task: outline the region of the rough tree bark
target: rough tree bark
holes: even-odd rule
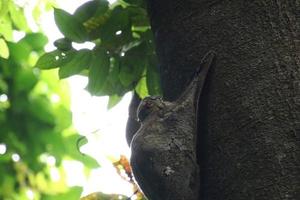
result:
[[[247,200],[251,199],[266,200],[299,199],[300,183],[299,173],[300,93],[299,17],[300,0],[189,0],[185,1],[177,0],[148,0],[148,9],[159,58],[163,92],[165,100],[174,100],[179,96],[190,80],[203,55],[209,50],[217,51],[217,62],[209,78],[209,84],[200,104],[200,125],[198,146],[201,169],[201,195],[200,199],[219,200]]]

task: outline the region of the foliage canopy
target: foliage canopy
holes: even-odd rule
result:
[[[36,67],[43,69],[59,68],[59,78],[65,78],[77,74],[88,76],[89,81],[87,89],[92,95],[106,95],[110,96],[110,106],[115,105],[126,92],[134,90],[143,98],[148,95],[156,95],[160,94],[160,87],[157,63],[150,27],[145,8],[144,1],[133,1],[129,0],[123,1],[119,1],[111,5],[105,0],[93,0],[87,2],[81,6],[72,14],[60,9],[55,9],[54,13],[55,17],[55,21],[60,31],[63,33],[64,37],[55,41],[56,50],[44,54],[37,62]],[[73,48],[72,43],[82,43],[85,42],[91,42],[95,45],[92,50],[86,49],[77,50]]]
[[[140,0],[125,0],[110,4],[105,0],[91,0],[81,6],[72,14],[58,8],[54,8],[54,15],[57,26],[64,36],[54,42],[56,50],[45,53],[44,48],[48,41],[47,37],[41,32],[33,32],[25,16],[24,8],[12,1],[0,0],[0,175],[0,199],[8,200],[15,199],[79,199],[82,191],[81,187],[67,187],[63,162],[67,160],[83,162],[87,172],[91,169],[99,166],[97,162],[87,155],[83,156],[78,150],[76,146],[79,136],[72,127],[72,118],[69,105],[68,87],[66,82],[57,80],[76,74],[87,76],[89,80],[87,90],[93,95],[110,95],[109,108],[114,106],[126,92],[134,90],[141,96],[160,94],[160,88],[156,57],[152,40],[152,35],[146,13],[144,2]],[[47,0],[37,2],[32,11],[33,19],[38,20],[40,14],[54,5]],[[93,42],[94,49],[74,49],[73,43]],[[16,31],[25,35],[19,40],[15,40],[13,36]],[[105,199],[115,197],[98,193],[97,198]],[[53,170],[60,175],[59,181],[52,177]]]

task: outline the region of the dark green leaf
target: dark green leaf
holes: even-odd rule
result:
[[[109,47],[114,46],[121,46],[121,44],[125,44],[129,42],[134,38],[132,38],[131,27],[131,23],[130,25],[128,10],[121,7],[122,6],[116,6],[112,11],[110,16],[105,23],[100,28],[100,32],[101,40],[104,45]],[[121,31],[119,35],[116,32]]]
[[[109,71],[110,64],[109,57],[105,51],[103,50],[98,50],[94,52],[93,58],[90,64],[89,78],[89,82],[87,88],[89,92],[93,95],[95,95],[99,94],[99,93],[103,87],[105,82],[107,79]]]
[[[98,5],[98,1],[93,0],[85,3],[79,7],[78,7],[74,13],[74,16],[82,23],[83,23],[92,17],[93,17],[97,9]]]
[[[67,55],[68,59],[68,62],[65,62],[59,69],[59,76],[61,79],[64,78],[80,73],[83,70],[89,67],[92,56],[92,52],[90,50],[86,49],[82,49],[78,51],[75,51]]]
[[[108,12],[109,6],[109,2],[106,0],[95,0],[98,2],[98,6],[96,11],[94,15],[94,17],[98,17],[101,16],[106,13],[107,10]]]
[[[131,21],[132,25],[136,27],[150,27],[149,21],[146,10],[140,7],[134,6],[129,6],[126,8],[129,12],[129,14]]]
[[[119,76],[120,68],[120,60],[118,58],[112,57],[111,60],[110,64],[111,63],[109,78],[109,80],[113,83],[117,83],[119,81],[119,77],[117,76]]]
[[[141,43],[140,45],[132,47],[132,48],[125,52],[125,54],[121,59],[120,68],[120,72],[119,77],[122,84],[126,87],[127,87],[131,84],[137,84],[137,83],[140,79],[145,68],[147,62],[146,53],[146,47],[145,43]]]
[[[58,50],[64,51],[68,51],[72,49],[72,41],[67,38],[59,38],[61,39],[56,39],[58,40],[54,41],[54,46],[57,47]]]
[[[137,76],[136,78],[134,70],[135,66],[134,65],[132,66],[124,64],[123,65],[122,63],[120,72],[119,76],[121,83],[126,87],[133,83],[133,82],[137,80]]]
[[[63,34],[65,37],[70,39],[76,42],[84,42],[88,37],[87,32],[81,22],[74,16],[70,14],[63,10],[59,9],[56,8],[54,11],[55,21],[59,29]]]
[[[123,86],[119,78],[120,68],[120,63],[118,58],[112,57],[110,63],[110,68],[108,77],[104,84],[104,85],[101,91],[96,95],[106,95],[111,96],[115,95],[122,96],[127,92],[133,89],[133,87],[132,85],[126,86],[128,87]]]
[[[85,22],[92,17],[95,17],[103,15],[108,9],[108,1],[104,0],[92,0],[94,1],[89,1],[77,8],[74,14],[74,15],[81,23]]]
[[[42,69],[50,69],[59,67],[63,64],[69,61],[70,60],[68,55],[74,53],[73,50],[71,53],[71,51],[64,54],[62,51],[58,50],[54,50],[54,51],[46,53],[39,58],[35,66],[36,67]]]

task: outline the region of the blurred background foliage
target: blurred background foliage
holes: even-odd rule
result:
[[[83,163],[86,173],[100,165],[94,159],[79,152],[76,145],[80,137],[72,125],[72,119],[68,87],[65,81],[57,81],[61,78],[65,78],[75,74],[85,75],[89,78],[87,89],[92,95],[108,95],[110,98],[108,106],[113,107],[126,92],[134,90],[142,97],[149,94],[154,95],[160,94],[159,78],[157,68],[157,63],[152,40],[152,35],[146,13],[144,2],[140,0],[125,0],[110,4],[105,0],[97,0],[89,1],[81,6],[72,14],[58,8],[54,9],[55,22],[65,37],[55,41],[56,50],[45,53],[44,48],[48,41],[47,37],[40,31],[32,31],[29,25],[22,6],[11,0],[0,0],[0,199],[7,200],[38,199],[64,199],[71,200],[80,198],[82,187],[68,187],[66,180],[66,170],[63,166],[63,162],[67,160],[75,160]],[[54,1],[41,0],[36,2],[31,14],[34,21],[38,22],[40,14],[55,7]],[[101,193],[88,195],[85,199],[117,199],[121,196],[105,195]],[[77,50],[73,47],[73,43],[93,42],[94,49],[83,49]],[[14,38],[14,33],[21,33],[25,35],[19,40]],[[129,166],[119,163],[117,168]]]
[[[0,124],[0,199],[58,199],[57,194],[61,195],[64,194],[67,199],[78,199],[82,190],[80,187],[68,188],[65,179],[65,170],[62,166],[62,160],[76,160],[82,162],[88,171],[88,170],[99,166],[96,161],[88,156],[82,156],[76,147],[76,140],[80,137],[72,127],[72,118],[69,105],[70,103],[68,92],[68,87],[64,81],[58,81],[57,71],[53,71],[44,72],[34,67],[38,58],[44,51],[44,47],[48,42],[47,37],[40,32],[32,32],[26,20],[23,9],[17,5],[12,1],[2,0],[0,4]],[[12,35],[17,31],[24,33],[24,36],[17,42]],[[42,12],[39,5],[37,5],[35,12]],[[59,178],[51,176],[54,171]],[[44,2],[45,7],[48,2]]]

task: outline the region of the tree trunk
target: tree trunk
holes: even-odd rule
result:
[[[162,84],[164,98],[168,100],[175,100],[181,93],[190,81],[204,54],[211,49],[217,53],[217,60],[213,69],[210,73],[208,83],[200,103],[200,125],[198,133],[199,140],[198,144],[201,179],[201,200],[247,200],[251,199],[266,200],[292,200],[300,199],[299,147],[300,135],[300,78],[299,17],[300,0],[222,0],[189,0],[185,1],[177,0],[148,0],[148,9],[159,58]]]

